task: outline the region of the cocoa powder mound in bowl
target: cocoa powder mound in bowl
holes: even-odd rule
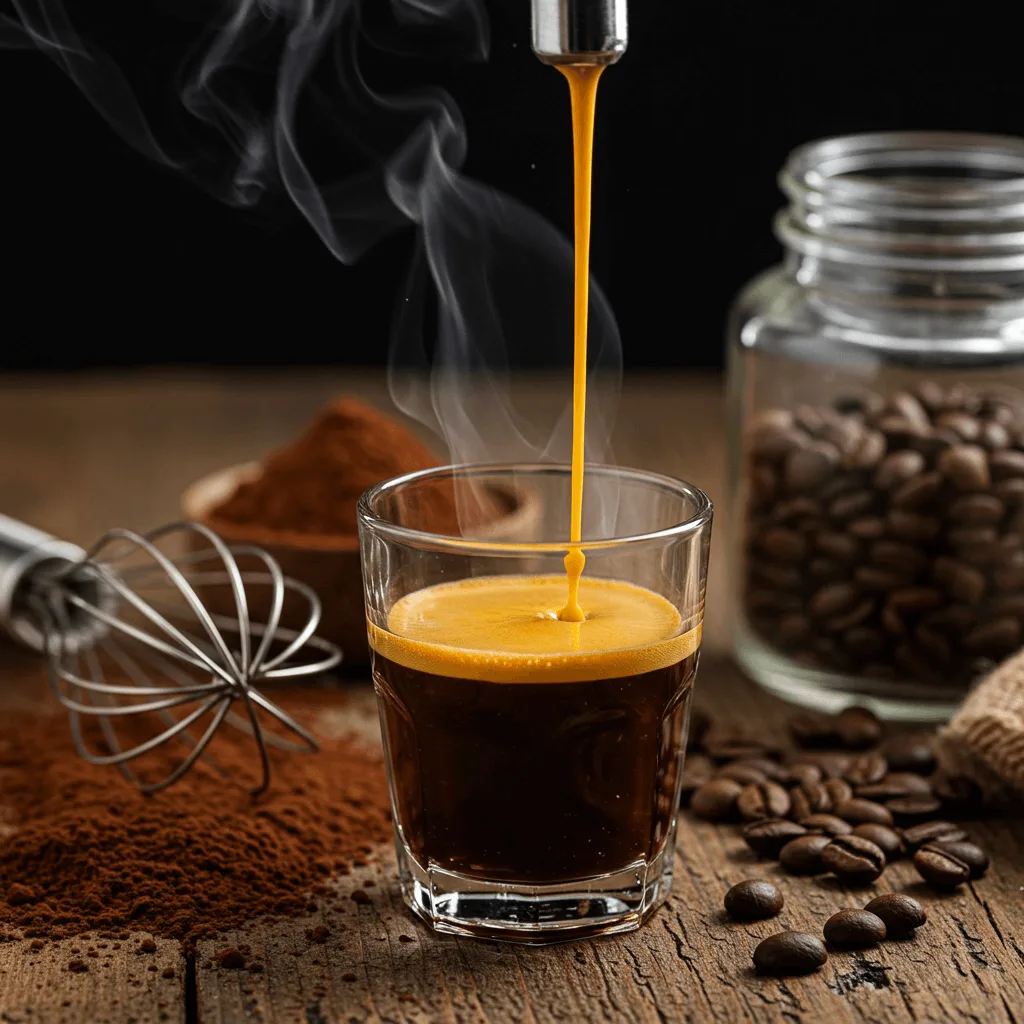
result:
[[[342,670],[361,669],[369,663],[356,516],[357,500],[365,490],[389,478],[439,466],[441,462],[410,430],[390,417],[356,399],[344,397],[325,407],[295,442],[269,455],[262,464],[252,463],[230,467],[204,477],[187,489],[182,498],[183,513],[189,518],[208,526],[230,543],[256,544],[274,557],[285,574],[312,587],[322,602],[322,617],[317,633],[341,646],[345,654]],[[444,535],[460,536],[464,530],[510,540],[533,519],[533,512],[512,495],[492,489],[474,495],[468,507],[464,496],[457,509],[453,484],[443,483],[417,492],[416,525]],[[203,599],[217,613],[232,615],[233,603],[228,588],[204,588]],[[306,609],[298,598],[284,606],[283,625],[293,627],[305,620]],[[257,589],[252,610],[257,619],[266,614]],[[260,571],[260,563],[241,561],[240,566]]]

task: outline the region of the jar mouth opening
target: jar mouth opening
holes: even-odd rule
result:
[[[983,272],[1024,270],[1024,138],[951,132],[893,132],[845,136],[812,142],[793,150],[778,180],[791,205],[777,219],[776,232],[784,244],[798,252],[822,259],[891,269]]]

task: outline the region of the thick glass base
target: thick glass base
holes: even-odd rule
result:
[[[398,846],[398,866],[403,895],[411,909],[438,932],[538,945],[637,930],[665,899],[672,882],[672,857],[664,852],[649,863],[641,860],[613,873],[559,884],[531,885],[485,881],[444,870],[434,865],[423,867],[399,841]]]
[[[763,688],[786,701],[821,712],[835,713],[853,704],[868,707],[882,720],[926,723],[947,721],[960,705],[964,694],[960,689],[931,687],[907,681],[881,680],[805,668],[760,641],[755,634],[744,626],[737,624],[733,644],[734,655],[741,668]]]

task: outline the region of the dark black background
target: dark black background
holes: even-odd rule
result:
[[[629,52],[600,86],[593,262],[619,320],[626,366],[718,364],[723,320],[731,296],[750,276],[779,258],[769,223],[781,200],[774,178],[789,148],[813,137],[864,130],[938,128],[1024,134],[1024,85],[1020,73],[1024,5],[988,2],[831,4],[820,2],[691,4],[675,0],[632,0]],[[0,53],[0,79],[5,115],[0,181],[5,326],[0,343],[0,367],[25,368],[180,362],[244,364],[379,362],[386,358],[389,323],[408,259],[411,236],[402,233],[349,267],[337,262],[286,202],[271,200],[256,210],[231,209],[174,173],[149,163],[116,138],[53,63],[34,51]],[[469,173],[524,200],[567,232],[571,230],[571,156],[565,83],[530,54],[528,5],[522,0],[490,0],[492,51],[486,65],[458,65],[446,59],[414,69],[418,82],[433,79],[451,89],[468,122]],[[99,26],[98,41],[132,69],[145,103],[160,115],[166,74],[195,28],[180,19],[170,32],[163,27],[167,12],[142,5]],[[408,64],[381,74],[411,75]],[[565,363],[569,348],[549,356]]]

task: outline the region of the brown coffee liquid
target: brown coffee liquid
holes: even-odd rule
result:
[[[585,623],[559,621],[557,612],[564,597],[564,576],[475,578],[416,591],[394,605],[386,630],[370,625],[373,665],[391,771],[396,820],[405,843],[417,862],[484,879],[545,885],[614,872],[654,857],[672,831],[684,745],[685,723],[700,641],[700,625],[685,629],[676,608],[659,595],[624,582],[584,577],[579,590],[589,612]]]

